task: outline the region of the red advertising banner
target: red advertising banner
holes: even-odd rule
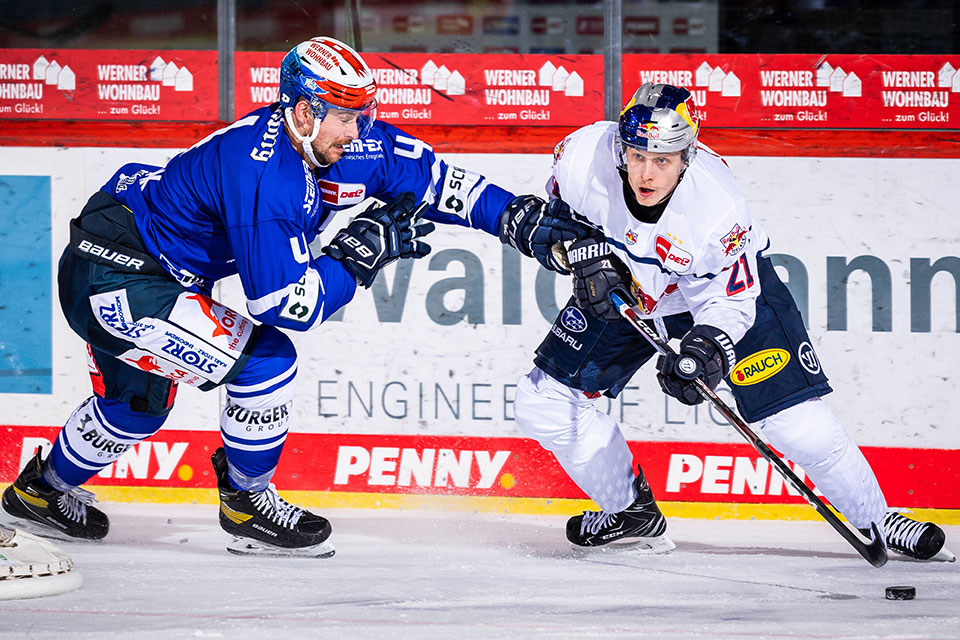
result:
[[[685,86],[693,92],[705,125],[711,127],[931,129],[960,128],[960,55],[831,55],[808,54],[756,55],[623,55],[623,95],[625,103],[640,84],[645,82],[666,83]]]
[[[693,91],[707,127],[907,129],[960,129],[960,56],[939,55],[889,56],[795,54],[775,55],[661,54],[628,54],[623,57],[623,100],[645,81],[685,85]],[[365,57],[377,77],[381,119],[398,124],[582,126],[603,117],[603,59],[597,55],[367,53]],[[0,49],[0,119],[171,121],[215,121],[218,116],[217,52],[209,51],[165,50],[80,50]],[[236,53],[236,117],[275,100],[282,53]],[[663,28],[649,21],[635,24],[636,29]]]
[[[585,497],[549,453],[532,440],[521,438],[329,434],[291,434],[288,438],[274,482],[283,490],[302,490],[402,494],[581,499]],[[776,504],[804,502],[749,445],[684,442],[633,442],[629,444],[659,500],[686,502]],[[220,433],[164,430],[132,449],[88,483],[92,485],[160,487],[169,488],[214,488],[209,456],[220,445]],[[898,507],[960,509],[960,451],[948,450],[864,447],[864,453],[876,473],[890,505]],[[47,446],[57,437],[58,427],[0,427],[0,483],[11,482],[37,445]]]
[[[603,56],[588,55],[367,53],[363,56],[372,69],[378,85],[379,118],[394,124],[469,125],[564,125],[577,126],[593,122],[603,117]],[[235,114],[239,117],[276,99],[282,53],[237,52],[236,57]]]
[[[155,50],[70,50],[0,49],[0,118],[36,119],[212,121],[218,119],[217,55],[215,51]]]

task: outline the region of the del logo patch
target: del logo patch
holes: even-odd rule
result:
[[[666,268],[671,269],[676,272],[681,273],[689,267],[692,261],[692,255],[678,247],[664,236],[658,235],[656,239],[655,250],[658,256]]]
[[[366,199],[365,185],[361,183],[338,183],[319,179],[318,184],[321,188],[322,198],[325,203],[333,205],[345,205],[358,204]]]
[[[734,384],[740,386],[749,386],[763,381],[773,376],[786,366],[790,360],[790,353],[781,349],[768,349],[749,356],[738,363],[730,374],[730,381]]]

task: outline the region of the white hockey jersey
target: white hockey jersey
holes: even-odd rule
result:
[[[635,293],[648,318],[691,312],[696,323],[714,326],[726,332],[737,343],[754,322],[756,299],[760,291],[757,264],[758,253],[767,248],[769,241],[764,229],[749,215],[744,196],[724,159],[702,143],[656,224],[640,222],[630,212],[624,200],[623,183],[617,169],[615,143],[616,123],[602,121],[579,129],[561,142],[555,150],[553,174],[546,186],[552,198],[560,197],[574,209],[604,231],[609,246],[631,271]]]

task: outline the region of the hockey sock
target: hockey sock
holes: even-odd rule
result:
[[[789,459],[800,465],[827,499],[858,529],[868,529],[872,522],[881,524],[887,509],[886,501],[873,472],[859,448],[842,426],[828,405],[820,399],[812,399],[784,410],[764,420],[762,429],[771,444]]]
[[[57,437],[49,457],[44,465],[43,479],[54,488],[63,491],[82,484],[117,459],[130,448],[157,432],[167,416],[156,416],[134,411],[125,403],[93,396],[82,403],[71,415]]]
[[[255,346],[252,354],[243,370],[226,385],[226,403],[221,416],[221,433],[228,464],[228,476],[234,488],[250,491],[261,491],[267,488],[277,465],[287,433],[295,387],[297,360],[295,349],[289,338],[276,329],[266,328]]]

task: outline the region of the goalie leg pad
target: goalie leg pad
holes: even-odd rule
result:
[[[634,486],[633,456],[617,423],[595,407],[595,399],[589,398],[582,392],[566,386],[535,367],[532,371],[518,382],[515,399],[515,414],[518,427],[528,436],[535,439],[546,449],[553,453],[570,478],[605,511],[614,513],[622,511],[632,504],[637,496]]]
[[[69,556],[53,543],[18,529],[10,529],[0,526],[0,600],[22,599],[49,596],[68,592],[79,588],[82,583],[82,577]]]
[[[827,404],[818,398],[806,401],[783,410],[762,421],[762,431],[773,446],[802,468],[828,500],[858,529],[869,529],[872,522],[880,527],[887,510],[886,501],[873,472],[860,450]]]

